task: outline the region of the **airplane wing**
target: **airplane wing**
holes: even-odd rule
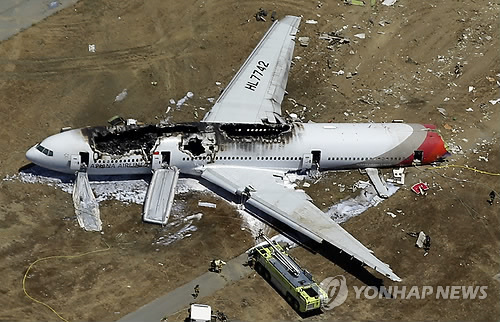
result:
[[[281,20],[274,23],[223,92],[209,112],[205,116],[202,122],[231,123],[278,123],[276,115],[281,116],[281,105],[284,95],[295,44],[294,40],[301,17],[287,16]]]
[[[319,209],[311,202],[311,198],[302,190],[296,190],[283,184],[285,172],[254,168],[223,166],[206,167],[202,174],[202,178],[236,195],[244,195],[247,200],[244,205],[249,204],[319,243],[326,242],[349,254],[371,268],[395,281],[402,281],[388,266],[373,255],[372,251],[367,248]]]

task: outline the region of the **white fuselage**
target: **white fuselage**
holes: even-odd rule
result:
[[[277,128],[276,126],[252,126],[233,124],[228,125],[199,123],[192,123],[190,131],[175,130],[165,133],[156,133],[163,128],[150,126],[151,130],[138,131],[137,127],[99,128],[101,132],[88,128],[68,131],[51,136],[27,152],[28,159],[44,167],[60,172],[73,173],[81,166],[76,162],[85,163],[89,175],[108,175],[147,174],[157,168],[164,166],[174,166],[180,169],[181,173],[199,175],[206,165],[228,165],[274,169],[289,171],[305,170],[316,167],[322,170],[392,166],[410,164],[416,151],[427,149],[425,142],[436,150],[435,145],[442,145],[445,152],[444,143],[437,133],[430,131],[426,126],[418,124],[386,123],[294,123]],[[431,162],[442,155],[434,156],[427,153],[420,161]],[[45,153],[40,147],[50,151]]]

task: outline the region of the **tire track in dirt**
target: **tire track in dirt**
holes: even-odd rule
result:
[[[153,45],[142,46],[104,52],[74,57],[61,57],[30,59],[0,59],[0,65],[6,66],[6,70],[0,75],[0,79],[8,80],[25,79],[38,79],[61,74],[66,74],[88,72],[99,72],[125,68],[139,68],[149,64],[153,61],[165,59],[170,59],[173,55],[162,54],[160,50],[155,50]]]

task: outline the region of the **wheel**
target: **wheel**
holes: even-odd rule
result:
[[[286,301],[290,304],[292,304],[293,298],[290,293],[287,292],[286,294],[286,298],[285,296]]]
[[[298,301],[294,298],[293,298],[292,302],[292,306],[295,311],[299,312],[300,306]]]
[[[264,268],[263,269],[263,276],[265,280],[269,281],[271,280],[271,276],[268,270]]]
[[[258,274],[262,275],[263,269],[262,265],[258,262],[255,265],[255,270]]]

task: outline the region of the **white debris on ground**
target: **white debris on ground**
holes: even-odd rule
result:
[[[384,0],[382,3],[382,5],[389,6],[391,6],[395,4],[397,0]]]
[[[371,207],[377,206],[381,202],[385,199],[378,196],[376,191],[374,187],[370,184],[361,190],[360,194],[354,198],[349,198],[342,201],[330,207],[326,213],[337,223],[343,223],[351,218],[359,215]],[[395,185],[388,183],[388,195],[391,196],[400,188]]]
[[[199,201],[198,204],[199,207],[216,208],[217,205],[213,203],[207,202],[205,202]]]
[[[121,91],[123,92],[121,92],[116,96],[114,101],[117,102],[119,102],[123,100],[127,97],[128,93],[128,91],[126,88]]]
[[[181,109],[180,108],[186,101],[194,96],[195,95],[191,92],[187,92],[185,96],[179,100],[177,101],[176,106],[177,109]]]

